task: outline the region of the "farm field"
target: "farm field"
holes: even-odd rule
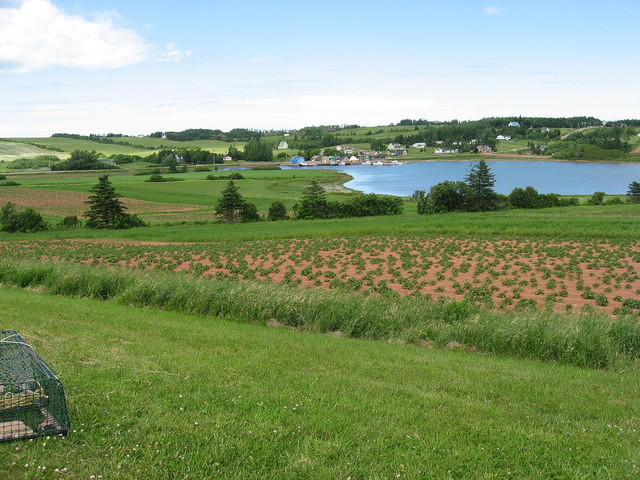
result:
[[[559,312],[594,310],[606,313],[640,310],[640,242],[574,241],[495,239],[463,239],[436,237],[430,239],[386,236],[380,237],[327,238],[235,243],[195,244],[178,244],[87,242],[13,242],[0,244],[0,254],[32,260],[118,266],[145,271],[154,269],[185,273],[206,278],[285,283],[303,288],[337,289],[354,293],[371,294],[427,295],[434,300],[464,299],[492,310],[551,310]]]
[[[227,153],[231,144],[237,148],[242,149],[246,142],[228,142],[217,140],[204,140],[182,141],[175,141],[166,139],[147,137],[114,137],[111,139],[116,142],[120,141],[144,147],[158,150],[162,148],[199,148],[217,153]]]
[[[107,155],[112,154],[134,154],[144,156],[154,152],[151,150],[147,150],[126,145],[100,143],[87,140],[61,137],[43,137],[39,138],[11,138],[9,140],[14,142],[28,144],[32,143],[61,150],[65,153],[69,154],[75,150],[93,150]],[[57,154],[62,152],[60,152],[45,150],[47,154]]]
[[[41,155],[50,155],[55,153],[51,151],[39,148],[29,144],[4,141],[0,141],[0,168],[3,168],[2,162],[14,160],[18,158]]]
[[[137,213],[149,221],[213,220],[212,208],[228,181],[222,180],[206,180],[207,176],[227,177],[230,173],[223,171],[212,171],[164,175],[168,178],[177,178],[185,181],[157,183],[145,182],[149,175],[128,175],[121,172],[111,177],[112,182],[132,214]],[[35,208],[48,216],[61,217],[69,215],[82,215],[86,209],[86,200],[100,173],[43,174],[15,177],[20,186],[0,189],[0,206],[10,201],[22,208]],[[242,175],[247,179],[235,181],[246,199],[255,203],[261,211],[265,212],[273,200],[280,199],[290,208],[299,200],[303,190],[312,178],[322,182],[338,182],[345,179],[345,175],[326,170],[276,171],[243,170]],[[203,215],[201,211],[206,206],[209,210],[209,215]],[[342,194],[331,194],[331,198],[338,198]],[[184,212],[180,215],[173,215],[177,212]]]
[[[622,372],[587,369],[450,350],[351,339],[226,321],[222,319],[142,309],[91,300],[64,298],[3,287],[0,292],[3,309],[2,326],[9,325],[25,333],[27,340],[55,367],[66,387],[73,430],[68,437],[0,445],[0,477],[16,479],[49,478],[116,478],[197,479],[210,477],[270,479],[325,478],[535,478],[637,479],[640,444],[638,399],[640,380],[635,369]]]

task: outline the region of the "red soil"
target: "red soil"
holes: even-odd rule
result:
[[[512,309],[525,299],[541,308],[548,302],[555,311],[565,311],[569,305],[576,311],[587,305],[601,311],[611,313],[622,304],[615,297],[640,299],[640,242],[560,242],[529,240],[469,240],[449,238],[413,239],[386,237],[370,237],[353,240],[343,239],[246,242],[237,246],[226,244],[184,244],[169,242],[125,242],[103,241],[45,242],[0,244],[0,250],[24,252],[27,257],[31,250],[47,244],[46,253],[39,258],[57,261],[79,261],[85,263],[108,263],[126,268],[151,269],[162,266],[178,272],[206,277],[233,277],[248,280],[292,283],[303,288],[327,288],[346,287],[355,292],[392,290],[401,295],[418,293],[431,295],[436,300],[445,297],[460,299],[470,295],[478,300],[506,310]],[[608,305],[597,305],[594,295],[603,295],[608,300]],[[56,255],[61,247],[65,254]]]

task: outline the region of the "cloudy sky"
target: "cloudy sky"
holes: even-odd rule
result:
[[[315,124],[385,124],[405,118],[466,119],[503,115],[593,115],[605,119],[640,117],[640,1],[636,0],[539,0],[535,2],[458,0],[382,0],[266,1],[167,0],[0,0],[0,137],[48,135],[55,132],[95,133],[118,132],[133,134],[190,128],[293,128]]]

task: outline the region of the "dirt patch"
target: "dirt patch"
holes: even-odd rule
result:
[[[638,147],[631,152],[633,154],[640,154],[640,146]]]
[[[10,202],[14,203],[20,208],[33,208],[44,214],[60,216],[82,216],[87,209],[86,202],[89,196],[87,193],[18,187],[2,187],[0,191],[0,205]],[[152,212],[188,212],[194,210],[201,210],[203,206],[172,204],[146,201],[128,198],[121,198],[129,213],[141,214]]]

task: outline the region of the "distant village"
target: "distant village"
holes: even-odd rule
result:
[[[336,155],[315,155],[308,159],[300,155],[294,155],[289,160],[289,164],[297,166],[336,166],[359,165],[390,166],[403,165],[399,159],[409,154],[407,147],[397,143],[389,143],[385,152],[377,151],[368,151],[348,145],[340,145],[334,148],[340,153]],[[447,142],[443,141],[436,141],[435,154],[444,155],[457,154],[466,142],[460,141]],[[474,139],[468,142],[472,147],[471,152],[475,153],[486,154],[494,151],[492,147]],[[507,142],[513,140],[510,135],[501,134],[496,136],[496,141]],[[423,141],[410,145],[415,149],[423,151],[428,146]],[[284,151],[289,148],[288,142],[284,140],[277,145],[277,150]],[[520,128],[520,123],[512,120],[507,127]],[[542,132],[548,132],[550,128],[542,128]]]

